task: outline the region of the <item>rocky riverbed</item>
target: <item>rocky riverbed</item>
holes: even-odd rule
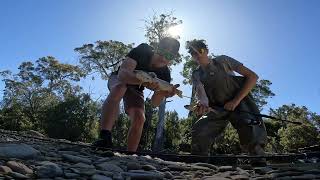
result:
[[[248,179],[260,180],[271,179],[320,179],[320,164],[319,159],[315,158],[305,161],[297,161],[296,163],[278,164],[271,164],[266,167],[238,166],[220,166],[204,163],[189,163],[165,161],[161,159],[148,156],[129,155],[108,151],[96,151],[90,148],[71,144],[66,140],[52,140],[48,141],[43,135],[34,131],[20,133],[0,130],[0,179],[41,179],[45,180],[54,179],[58,180],[69,179],[79,179],[108,180],[115,179],[119,180],[130,179],[189,179],[218,180],[239,179],[243,180]],[[39,137],[45,138],[42,141]]]

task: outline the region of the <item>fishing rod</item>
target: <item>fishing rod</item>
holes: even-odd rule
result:
[[[301,122],[293,121],[288,120],[279,118],[272,116],[258,113],[250,112],[252,111],[240,110],[236,110],[232,111],[224,109],[223,107],[217,106],[212,106],[214,107],[209,107],[209,112],[216,112],[214,113],[221,112],[233,112],[246,113],[259,117],[269,118],[270,119],[284,122],[291,123],[297,125],[302,125],[302,123]],[[192,111],[196,111],[194,110],[198,107],[197,106],[185,105],[184,107],[189,110]]]

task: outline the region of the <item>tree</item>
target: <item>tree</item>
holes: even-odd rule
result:
[[[170,13],[166,13],[168,14],[160,14],[159,16],[155,15],[154,14],[152,18],[145,20],[145,29],[146,33],[145,36],[148,40],[150,45],[155,49],[157,49],[158,44],[160,40],[166,37],[170,37],[169,31],[168,33],[169,28],[182,24],[182,20],[179,20]],[[164,128],[165,112],[165,108],[166,100],[164,100],[160,105],[158,114],[159,118],[157,128],[156,135],[153,148],[154,148],[154,151],[159,151],[163,149],[164,135],[163,137]],[[175,63],[177,63],[181,62],[181,58],[177,58]],[[180,37],[176,37],[174,38],[178,38]]]
[[[304,124],[298,125],[286,124],[278,122],[273,122],[273,124],[278,124],[273,131],[268,131],[268,134],[274,135],[275,134],[274,138],[277,143],[272,145],[275,146],[280,147],[279,151],[286,152],[296,150],[296,149],[313,145],[319,145],[320,136],[315,123],[320,116],[315,113],[311,112],[304,106],[299,107],[294,104],[290,104],[288,105],[284,105],[276,109],[270,109],[270,115],[274,116],[278,118],[301,122]]]
[[[167,112],[166,111],[165,126],[165,130],[164,134],[165,138],[164,143],[164,148],[167,150],[175,152],[178,152],[181,139],[181,131],[179,119],[178,114],[176,111],[170,112],[171,111]]]
[[[74,82],[79,81],[81,77],[85,74],[76,66],[61,63],[53,57],[49,56],[38,59],[35,64],[29,61],[22,63],[19,67],[19,71],[17,74],[13,74],[9,71],[4,71],[0,73],[5,84],[4,95],[2,103],[3,109],[2,111],[7,115],[1,117],[5,119],[6,124],[13,122],[13,124],[20,125],[20,127],[10,126],[18,129],[31,128],[42,131],[43,129],[43,116],[46,109],[62,100],[68,95],[80,91],[80,87],[71,83]],[[19,113],[19,121],[16,119]]]
[[[55,105],[49,107],[45,114],[45,131],[48,136],[54,138],[62,138],[67,139],[73,141],[79,141],[90,142],[97,137],[98,117],[98,104],[92,100],[88,94],[81,94],[79,95],[70,95],[64,100]]]
[[[86,70],[87,74],[92,73],[99,73],[102,79],[106,80],[110,77],[110,72],[116,71],[120,65],[122,61],[132,48],[133,43],[129,44],[125,44],[121,42],[117,41],[109,40],[111,41],[98,41],[94,44],[86,44],[81,47],[75,48],[75,51],[79,53],[80,57],[80,62],[84,70]]]

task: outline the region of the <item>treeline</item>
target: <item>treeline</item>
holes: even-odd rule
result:
[[[62,138],[74,141],[91,142],[98,137],[100,113],[102,102],[94,100],[79,84],[81,80],[93,74],[100,75],[102,79],[107,80],[111,71],[116,70],[125,56],[135,44],[126,44],[122,42],[109,40],[111,41],[98,41],[93,44],[85,44],[75,49],[79,56],[79,64],[75,65],[63,63],[54,57],[49,56],[33,61],[22,62],[17,73],[13,73],[9,70],[0,71],[0,75],[5,85],[0,110],[0,126],[4,129],[20,131],[29,129],[36,130],[53,138]],[[287,124],[277,121],[265,119],[269,142],[266,148],[268,152],[290,152],[302,147],[319,144],[320,137],[319,133],[320,121],[320,116],[310,111],[304,106],[298,106],[294,104],[288,104],[275,109],[270,109],[269,115],[285,119],[302,122],[301,126]],[[153,150],[155,135],[159,128],[165,128],[162,139],[162,150],[172,152],[186,151],[190,150],[191,134],[191,128],[196,119],[192,114],[187,118],[179,118],[176,111],[165,111],[164,127],[157,125],[159,120],[158,109],[152,108],[147,99],[145,110],[146,119],[139,150]],[[160,39],[169,35],[166,30],[183,22],[170,14],[161,14],[145,21],[145,35],[149,44],[155,46]],[[239,139],[235,130],[229,125],[223,135],[217,138],[212,147],[214,153],[240,153]],[[126,147],[126,137],[130,121],[122,110],[113,130],[113,136],[115,147]],[[267,103],[267,99],[275,95],[270,88],[271,82],[267,80],[260,80],[251,92],[261,110]],[[189,56],[183,56],[176,62],[185,64],[181,73],[185,78],[185,84],[190,83],[190,73],[196,67]]]

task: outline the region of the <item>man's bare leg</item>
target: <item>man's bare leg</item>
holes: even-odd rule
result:
[[[143,129],[143,127],[145,119],[144,113],[144,109],[138,108],[131,108],[127,110],[131,123],[130,128],[128,134],[128,145],[127,150],[133,152],[137,151]]]
[[[126,87],[124,84],[120,84],[120,83],[116,85],[111,89],[109,94],[103,105],[102,110],[101,129],[103,130],[107,130],[111,131],[115,121],[117,118],[119,114],[119,105],[121,100],[125,93],[127,88]]]

